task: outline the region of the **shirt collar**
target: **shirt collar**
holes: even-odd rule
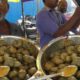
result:
[[[52,12],[50,11],[55,11],[57,9],[53,9],[53,10],[50,8],[46,6],[43,8],[46,9],[46,10]]]
[[[46,6],[45,6],[44,8],[48,11],[52,10],[48,7]]]

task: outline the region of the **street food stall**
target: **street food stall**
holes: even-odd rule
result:
[[[36,22],[36,18],[31,17],[32,16],[27,16],[25,17],[23,13],[22,19],[21,17],[17,22],[18,27],[22,29],[25,34],[25,32],[26,30],[27,36],[28,37],[24,36],[6,35],[1,35],[0,38],[0,80],[80,80],[80,35],[73,35],[61,36],[54,39],[49,42],[46,46],[41,49],[40,50],[39,44],[33,42],[33,40],[35,40],[36,36],[38,39],[39,38],[39,34],[38,33],[38,37],[36,35],[37,31]],[[31,22],[32,18],[33,18],[33,22]],[[25,28],[25,31],[24,30]]]

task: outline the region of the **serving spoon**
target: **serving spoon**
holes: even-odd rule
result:
[[[7,75],[10,70],[10,67],[8,66],[0,66],[0,77],[3,77]]]
[[[63,70],[59,73],[52,74],[43,76],[44,77],[38,77],[35,79],[28,79],[31,80],[44,80],[50,78],[57,77],[58,76],[69,77],[75,74],[78,69],[77,66],[73,65],[69,65],[69,66],[64,67],[64,69],[61,69]]]

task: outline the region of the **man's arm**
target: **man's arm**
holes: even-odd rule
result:
[[[76,11],[69,21],[68,21],[61,27],[52,35],[56,37],[57,37],[61,36],[65,34],[70,30],[75,27],[74,26],[80,19],[80,15],[79,17],[80,13],[80,7],[76,9]],[[76,25],[75,28],[77,27]]]
[[[77,29],[78,29],[78,28],[80,24],[80,20],[76,22],[76,23],[70,31],[74,33],[75,34],[80,34]]]

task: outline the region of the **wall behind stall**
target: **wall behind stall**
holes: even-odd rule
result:
[[[6,19],[11,22],[16,23],[17,20],[21,18],[22,13],[21,10],[22,12],[21,5],[21,1],[17,3],[10,2],[9,5],[10,6],[9,9],[8,13],[6,15]],[[38,0],[34,0],[32,1],[24,2],[24,15],[30,15],[35,16],[39,10],[43,7],[43,4],[41,0],[39,0],[39,3],[37,2]],[[38,5],[36,4],[38,3]]]

